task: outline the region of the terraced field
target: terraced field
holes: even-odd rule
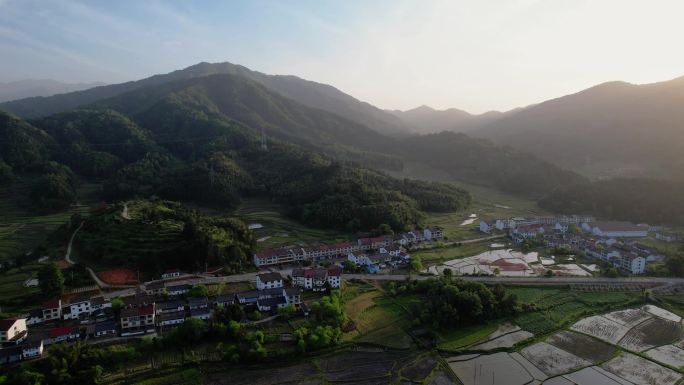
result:
[[[36,246],[46,240],[48,235],[63,224],[67,223],[72,214],[77,213],[87,215],[88,209],[87,205],[96,201],[94,195],[100,185],[94,184],[86,184],[81,186],[78,192],[81,205],[62,212],[46,214],[32,212],[27,203],[21,203],[22,199],[28,195],[28,187],[26,183],[17,182],[10,187],[0,187],[0,263],[32,250]]]
[[[259,224],[253,230],[258,241],[257,248],[262,249],[294,244],[322,242],[332,242],[345,241],[349,240],[349,235],[335,231],[321,229],[311,228],[289,218],[283,213],[282,208],[275,204],[263,199],[245,199],[234,214],[242,219],[249,224]]]

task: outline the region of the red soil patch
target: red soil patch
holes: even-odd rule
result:
[[[115,285],[136,284],[140,282],[137,279],[137,275],[135,272],[128,269],[113,269],[107,271],[99,272],[98,277],[107,284]]]

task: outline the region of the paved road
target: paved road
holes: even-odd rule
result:
[[[656,284],[660,285],[671,284],[684,284],[684,278],[658,277],[630,277],[626,278],[622,277],[618,278],[592,277],[554,277],[550,278],[544,277],[502,277],[480,276],[456,276],[454,277],[469,281],[488,283],[516,284],[533,285],[550,285],[583,284],[587,283],[592,284]],[[361,274],[343,274],[344,279],[366,279],[371,280],[402,281],[407,279],[408,275],[383,275]],[[437,277],[433,275],[413,275],[410,279],[423,280]]]
[[[616,278],[594,277],[502,277],[480,276],[456,276],[454,277],[469,281],[488,283],[494,283],[528,285],[557,285],[580,284],[651,284],[655,285],[676,284],[684,284],[684,278],[658,277],[624,277]],[[234,275],[215,277],[201,277],[189,278],[183,281],[191,284],[198,283],[213,284],[220,283],[251,282],[255,281],[257,273],[247,273]],[[347,280],[353,279],[387,281],[402,281],[407,279],[409,275],[369,274],[343,274],[343,278]],[[425,280],[437,277],[433,275],[412,275],[410,279],[421,280]],[[291,269],[287,269],[278,271],[284,276],[291,275]]]

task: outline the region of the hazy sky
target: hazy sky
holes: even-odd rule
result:
[[[329,84],[382,108],[405,109],[425,104],[438,108],[458,107],[476,113],[492,109],[504,110],[567,94],[608,80],[623,80],[642,84],[684,75],[684,1],[578,0],[475,0],[471,1],[437,0],[239,1],[124,1],[0,0],[0,81],[43,77],[72,82],[119,82],[171,71],[203,61],[230,61],[267,73],[290,74]]]

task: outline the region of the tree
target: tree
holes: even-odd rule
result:
[[[418,256],[414,255],[410,257],[409,266],[409,271],[414,273],[418,273],[419,272],[423,269],[421,258]]]
[[[207,297],[208,295],[208,290],[206,286],[202,284],[196,284],[191,287],[187,294],[187,297]]]
[[[453,274],[453,271],[449,268],[445,268],[443,271],[443,275],[448,278],[451,278]]]
[[[666,261],[666,266],[669,274],[673,276],[680,277],[684,277],[684,253],[681,253],[676,256],[669,257]]]
[[[44,296],[49,297],[53,297],[61,295],[64,290],[64,278],[56,263],[51,262],[41,268],[38,273],[38,278],[41,291]]]
[[[112,310],[116,313],[117,313],[123,308],[124,304],[123,300],[119,297],[116,297],[111,300],[111,302]]]

